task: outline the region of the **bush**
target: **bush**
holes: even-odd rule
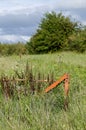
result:
[[[74,34],[71,38],[70,36],[68,43],[69,41],[69,50],[73,50],[72,51],[74,50],[78,52],[85,52],[86,50],[86,31],[85,30],[82,30],[76,34]]]
[[[26,48],[26,44],[21,43],[11,44],[1,44],[0,42],[0,55],[14,55],[14,54],[18,55],[23,54],[27,54],[28,53]]]

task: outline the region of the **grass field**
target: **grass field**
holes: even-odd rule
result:
[[[67,111],[66,112],[63,108],[64,97],[63,84],[61,84],[56,88],[50,92],[46,94],[37,94],[25,96],[23,95],[22,94],[19,100],[15,98],[16,99],[12,99],[6,100],[0,93],[0,130],[86,130],[86,54],[80,54],[72,52],[60,52],[58,53],[52,54],[36,55],[32,55],[22,56],[21,58],[18,56],[0,57],[0,75],[4,74],[10,76],[14,75],[14,70],[23,71],[25,68],[26,63],[28,60],[29,65],[32,66],[35,75],[38,71],[39,72],[45,75],[46,75],[53,72],[55,80],[56,80],[65,73],[68,73],[70,76],[70,81],[69,102],[69,107]],[[46,84],[43,89],[47,87]]]

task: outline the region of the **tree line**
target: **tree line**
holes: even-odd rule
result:
[[[5,43],[4,44],[0,43],[0,55],[8,55],[6,56],[11,55],[22,55],[20,54],[24,55],[22,54],[28,54],[28,50],[27,49],[26,44],[18,42],[18,43],[13,44],[9,44]]]
[[[85,52],[86,50],[86,26],[81,25],[79,22],[74,22],[76,21],[71,20],[71,18],[67,16],[67,17],[65,16],[61,13],[58,14],[54,12],[50,12],[52,13],[46,13],[43,18],[42,18],[40,23],[36,32],[26,44],[18,42],[19,43],[13,44],[1,44],[0,42],[0,55],[9,55],[18,54],[16,55],[23,54],[38,54],[49,53],[53,53],[59,51],[70,51]]]

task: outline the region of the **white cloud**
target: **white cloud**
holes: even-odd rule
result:
[[[26,41],[29,41],[31,37],[29,36],[30,37],[26,36],[19,36]]]
[[[31,5],[31,2],[26,1],[24,2],[25,1],[21,2],[17,2],[20,4],[15,4],[9,6],[11,7],[6,6],[4,7],[0,7],[0,15],[17,14],[15,15],[20,14],[26,14],[28,15],[40,9],[40,10],[44,11],[48,10],[52,10],[57,9],[55,8],[62,9],[60,10],[67,8],[65,9],[69,9],[73,8],[71,9],[80,8],[86,8],[86,0],[66,0],[65,1],[63,0],[58,1],[60,0],[54,0],[56,1],[51,0],[50,3],[48,0],[47,2],[43,1],[41,2],[43,3],[36,2],[35,4],[33,1]],[[23,3],[25,4],[22,4]]]
[[[30,36],[16,35],[0,35],[0,41],[4,43],[14,43],[20,41],[21,42],[25,42],[30,40]]]
[[[55,6],[56,4],[57,8],[67,8],[65,9],[73,8],[71,9],[76,8],[85,8],[86,6],[86,0],[62,0],[58,1],[59,0],[55,1]]]
[[[42,4],[44,5],[41,4],[39,5],[33,5],[29,6],[31,5],[27,6],[29,5],[23,6],[21,5],[20,7],[20,5],[15,7],[5,8],[0,8],[0,16],[13,15],[23,15],[23,14],[28,16],[32,14],[40,12],[41,13],[43,13],[49,10],[51,10],[51,7],[48,5],[46,5]],[[53,9],[54,9],[54,8],[53,7]]]
[[[81,22],[83,23],[82,24],[86,26],[86,20]]]

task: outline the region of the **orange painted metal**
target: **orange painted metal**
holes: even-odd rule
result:
[[[48,93],[46,92],[48,92],[54,88],[63,81],[64,81],[64,87],[65,95],[68,96],[69,88],[69,75],[68,74],[64,74],[60,79],[56,81],[48,87],[46,88],[44,92]]]
[[[65,82],[64,87],[65,95],[68,96],[69,88],[69,75],[67,75],[65,80],[63,81]]]

